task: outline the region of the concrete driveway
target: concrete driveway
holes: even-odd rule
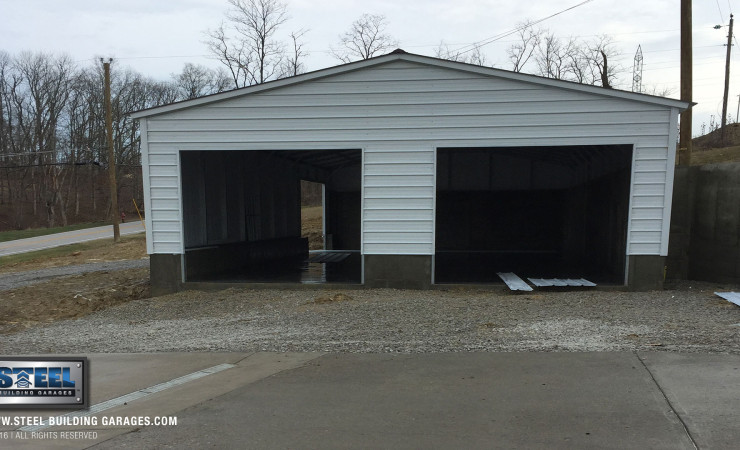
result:
[[[112,225],[104,226],[73,231],[3,242],[0,242],[0,257],[77,243],[100,239],[113,237],[113,230]],[[144,226],[140,221],[124,223],[120,225],[120,235],[136,234],[145,231]]]
[[[740,355],[626,353],[451,353],[396,355],[391,354],[237,353],[115,354],[91,355],[92,408],[131,392],[143,392],[147,395],[93,414],[98,417],[178,417],[176,426],[60,426],[22,430],[13,426],[0,427],[14,448],[316,448],[680,448],[737,448],[740,395]],[[36,411],[1,411],[1,415],[50,415]],[[173,387],[162,387],[161,383],[179,380]],[[63,431],[80,431],[84,433],[61,435]]]

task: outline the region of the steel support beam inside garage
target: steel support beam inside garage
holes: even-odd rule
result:
[[[269,282],[328,282],[357,283],[361,282],[360,241],[360,168],[361,155],[359,150],[290,151],[182,151],[181,156],[183,224],[185,241],[184,271],[186,281]],[[308,240],[301,237],[300,180],[322,183],[325,187],[325,208],[326,250],[348,253],[346,258],[313,258],[322,262],[309,262]]]
[[[625,254],[629,207],[632,146],[624,145],[603,146],[486,148],[446,148],[437,150],[437,173],[435,283],[498,282],[497,272],[514,272],[523,277],[550,278],[588,278],[599,283],[622,284],[625,278]]]

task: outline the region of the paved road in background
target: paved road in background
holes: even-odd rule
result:
[[[586,448],[653,449],[738,448],[740,416],[740,355],[653,352],[368,354],[276,353],[250,353],[91,354],[91,406],[103,403],[109,408],[92,414],[101,420],[92,426],[54,426],[35,431],[58,432],[56,439],[50,434],[15,436],[19,426],[0,426],[0,438],[5,434],[12,448],[234,448],[533,448],[563,449]],[[177,426],[104,425],[102,417],[150,417],[177,416]],[[49,416],[53,412],[4,410],[0,416]],[[96,434],[60,435],[61,431],[88,431]]]
[[[0,242],[0,257],[5,256],[50,248],[93,240],[113,237],[113,229],[112,225],[102,226],[103,227],[89,228],[80,230],[47,235],[4,242]],[[139,221],[120,224],[120,231],[121,235],[126,235],[144,232],[144,225]]]

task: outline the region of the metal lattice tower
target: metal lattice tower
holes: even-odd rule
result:
[[[642,92],[642,83],[643,61],[643,56],[640,44],[638,47],[634,59],[633,71],[633,75],[632,92]]]

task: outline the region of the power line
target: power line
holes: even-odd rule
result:
[[[35,155],[52,153],[56,153],[59,151],[54,150],[52,151],[32,151],[20,153],[2,153],[1,152],[0,157],[11,156],[16,156]]]
[[[652,53],[663,52],[676,51],[680,51],[680,48],[671,48],[673,49],[652,50],[643,50],[644,53]],[[722,44],[713,44],[715,45],[695,46],[691,48],[695,49],[699,49],[717,47],[724,47],[724,45]]]
[[[468,45],[469,46],[464,46],[454,51],[454,53],[461,54],[469,52],[513,34],[517,32],[532,26],[576,8],[591,2],[595,0],[586,0],[568,8],[562,10],[543,18],[526,24],[517,28]],[[467,47],[471,47],[464,50]]]
[[[723,24],[724,24],[725,20],[723,16],[723,14],[721,8],[719,4],[719,0],[716,0],[716,2],[721,19]]]
[[[681,31],[677,29],[669,29],[665,30],[659,30],[641,31],[617,33],[609,33],[609,36],[620,36],[627,35],[648,34],[661,33]],[[426,44],[408,45],[404,44],[402,48],[413,48],[436,47],[440,44],[437,43],[433,44]],[[476,43],[466,43],[458,42],[460,43],[451,42],[444,45],[452,46],[459,45],[463,48],[476,45]],[[568,38],[579,38],[600,36],[600,34],[581,34],[577,35],[569,35]],[[328,51],[312,50],[307,53],[332,53]],[[505,40],[499,42],[519,42],[516,40]],[[694,48],[700,48],[699,46]]]
[[[119,57],[115,59],[124,59],[128,60],[133,59],[165,59],[186,58],[209,57],[213,55],[168,55],[164,56],[141,56],[123,57]]]
[[[72,166],[93,165],[100,166],[101,164],[97,162],[77,162],[79,163],[71,162],[73,163],[67,162],[61,162],[59,163],[52,163],[30,164],[23,165],[5,166],[0,166],[0,169],[6,169],[27,168],[38,167],[61,166]]]

